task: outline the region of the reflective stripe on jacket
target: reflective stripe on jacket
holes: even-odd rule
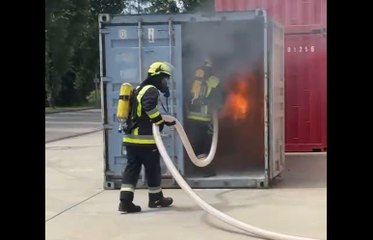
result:
[[[126,145],[155,145],[155,140],[152,133],[152,124],[161,125],[164,121],[157,107],[158,103],[158,97],[159,93],[156,87],[152,85],[146,85],[141,88],[136,97],[136,102],[133,107],[135,107],[135,111],[136,115],[134,119],[135,125],[136,126],[131,132],[131,134],[125,135],[122,142]]]

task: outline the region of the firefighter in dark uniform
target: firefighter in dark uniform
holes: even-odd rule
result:
[[[207,157],[211,147],[213,130],[212,121],[212,113],[220,107],[222,99],[222,94],[220,84],[220,79],[214,75],[211,57],[208,57],[202,66],[198,67],[195,71],[194,80],[191,87],[189,100],[187,108],[187,123],[188,135],[195,153],[198,158]],[[210,165],[200,169],[195,168],[193,172],[202,172],[204,177],[207,177],[217,175]]]
[[[124,137],[123,142],[127,152],[127,164],[123,173],[122,183],[120,191],[120,198],[119,211],[130,213],[141,211],[141,207],[133,203],[135,189],[139,176],[142,164],[144,165],[146,178],[147,179],[149,200],[148,204],[148,208],[167,207],[173,203],[173,198],[163,196],[161,185],[160,155],[155,142],[152,131],[152,124],[158,125],[161,132],[164,125],[170,126],[175,124],[175,122],[165,122],[162,118],[157,106],[158,102],[159,91],[163,93],[166,98],[170,95],[167,83],[171,75],[171,65],[166,62],[155,62],[148,68],[148,76],[134,92],[134,102],[132,106],[132,118],[133,125]]]

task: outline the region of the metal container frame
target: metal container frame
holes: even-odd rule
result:
[[[110,85],[113,81],[113,76],[108,76],[107,68],[110,61],[107,57],[106,45],[113,27],[137,26],[139,59],[138,64],[138,81],[141,81],[144,67],[142,56],[143,45],[142,40],[144,36],[143,28],[150,25],[167,26],[169,37],[169,61],[176,66],[181,67],[181,59],[175,58],[179,53],[171,52],[181,47],[176,39],[182,39],[179,29],[184,23],[201,22],[237,21],[241,20],[250,21],[259,19],[264,25],[263,31],[264,47],[263,51],[264,93],[264,117],[263,121],[264,147],[264,168],[261,173],[242,176],[219,176],[206,179],[183,176],[192,187],[203,188],[224,188],[228,187],[235,188],[247,187],[252,188],[266,188],[270,186],[271,181],[281,174],[285,167],[284,152],[284,69],[284,30],[282,25],[268,18],[266,11],[261,9],[237,13],[217,13],[212,15],[194,14],[160,15],[121,15],[99,14],[100,69],[103,133],[104,151],[103,155],[105,168],[104,169],[105,178],[104,183],[104,189],[119,189],[121,182],[121,175],[118,170],[118,166],[113,165],[113,155],[109,149],[112,145],[120,147],[121,143],[114,139],[111,133],[116,130],[116,125],[109,119],[112,119],[113,107],[109,105]],[[182,147],[171,131],[172,140],[171,155],[177,168],[183,175],[184,159],[179,158],[184,156],[179,151]],[[172,114],[182,118],[179,112],[176,112],[178,98],[183,96],[177,93],[178,89],[177,81],[183,69],[176,69],[176,73],[171,86],[171,97],[172,101],[171,110]],[[162,188],[178,188],[177,184],[168,173],[162,173]],[[146,180],[143,173],[137,187],[146,188]]]

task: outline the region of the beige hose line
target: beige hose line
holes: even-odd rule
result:
[[[165,164],[178,184],[187,194],[191,198],[203,209],[210,214],[231,225],[247,232],[263,238],[277,240],[318,240],[316,239],[308,238],[272,232],[249,225],[234,218],[216,209],[201,199],[186,182],[174,165],[168,154],[161,137],[159,127],[153,124],[152,128],[156,143]],[[202,167],[207,166],[212,160],[216,151],[218,130],[217,119],[216,115],[214,113],[213,122],[214,129],[212,145],[208,156],[207,158],[197,159],[185,132],[182,126],[178,120],[172,116],[168,115],[163,115],[164,121],[176,121],[175,127],[183,143],[188,155],[195,165]]]

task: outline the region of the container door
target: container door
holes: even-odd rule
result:
[[[269,176],[271,180],[273,178],[283,171],[285,163],[284,162],[284,143],[285,139],[284,128],[284,111],[285,107],[284,98],[284,34],[283,29],[278,26],[274,23],[272,23],[269,29],[269,36],[273,40],[268,42],[270,43],[269,50],[269,98],[269,155]]]
[[[286,79],[286,152],[302,152],[325,151],[327,147],[326,142],[326,83],[327,79],[326,70],[327,66],[326,59],[326,36],[321,30],[320,33],[296,34],[285,34],[286,53],[285,57],[286,67],[285,69]]]
[[[113,27],[109,26],[104,29],[106,33],[104,36],[103,48],[104,48],[103,64],[106,70],[103,92],[105,128],[105,178],[106,176],[105,188],[114,188],[113,181],[118,180],[119,182],[126,161],[125,157],[122,153],[122,142],[123,134],[118,132],[119,124],[116,117],[116,111],[120,88],[122,83],[129,82],[135,87],[140,81],[138,65],[139,61],[138,44],[138,34],[136,26],[117,26]]]
[[[121,175],[124,169],[126,161],[126,153],[124,149],[122,151],[122,142],[123,134],[118,132],[119,123],[116,118],[116,113],[117,105],[121,84],[126,82],[131,83],[135,88],[147,75],[147,69],[152,62],[157,61],[167,61],[173,64],[177,68],[180,62],[173,59],[177,53],[175,50],[174,42],[169,41],[169,34],[180,36],[175,32],[180,33],[179,26],[171,26],[173,31],[169,31],[169,25],[149,25],[143,26],[140,24],[137,26],[132,25],[114,26],[107,26],[104,41],[104,64],[106,68],[106,72],[104,88],[104,112],[106,121],[105,140],[105,169],[106,181],[111,181],[115,180],[120,182]],[[174,136],[167,127],[165,127],[163,139],[169,153],[172,158],[182,159],[182,156],[177,157]],[[181,115],[181,113],[177,114],[175,96],[180,91],[178,84],[170,84],[171,95],[169,101],[169,115]],[[165,100],[161,93],[160,100],[167,109]],[[162,165],[162,175],[165,175],[167,168]],[[159,109],[162,114],[166,112],[159,103]],[[145,178],[143,172],[140,176],[145,184]],[[175,78],[171,80],[175,82]]]
[[[161,113],[174,116],[181,122],[182,110],[181,103],[182,105],[181,91],[182,86],[180,74],[181,64],[180,29],[180,25],[172,25],[172,23],[160,25],[145,25],[141,28],[143,32],[142,49],[142,72],[146,74],[147,69],[150,64],[155,61],[167,61],[174,66],[173,73],[173,77],[169,83],[169,87],[171,92],[171,95],[168,100],[160,93],[158,109]],[[183,159],[182,154],[182,144],[176,142],[180,139],[176,139],[175,134],[175,130],[165,126],[162,132],[162,138],[167,149],[167,151],[174,163],[179,169],[182,164],[179,160]],[[170,178],[171,176],[163,161],[161,159],[162,178]],[[144,79],[147,76],[143,76]]]

